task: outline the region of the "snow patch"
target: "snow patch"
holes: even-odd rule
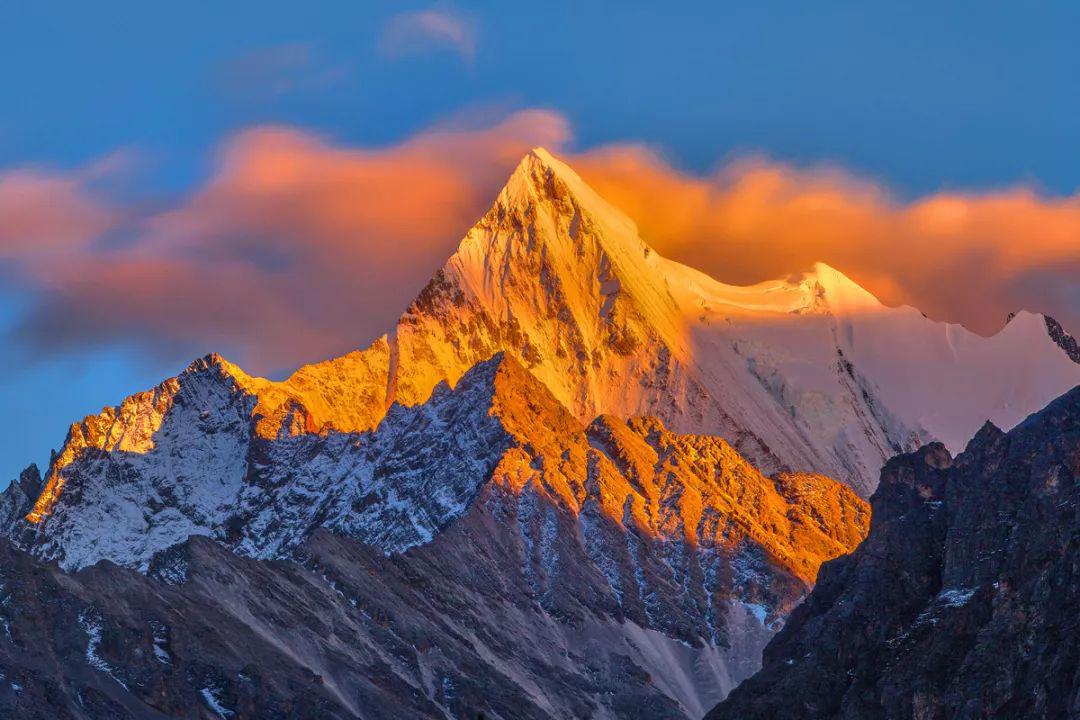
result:
[[[968,603],[976,592],[976,588],[946,588],[939,592],[937,596],[938,602],[943,605],[953,607],[961,607]]]
[[[172,665],[172,657],[167,649],[168,643],[168,627],[162,623],[155,621],[151,621],[153,652],[157,660],[164,665]]]
[[[743,602],[742,605],[765,627],[768,613],[768,609],[764,606],[760,604],[747,602]]]
[[[221,718],[226,719],[232,717],[234,713],[223,705],[218,695],[219,690],[208,687],[203,687],[200,692],[203,699],[207,706]]]
[[[99,650],[102,639],[103,627],[100,621],[91,610],[81,612],[77,620],[87,637],[87,645],[85,653],[85,659],[90,666],[108,675],[126,690],[128,689],[127,685],[117,677],[112,666],[99,655]]]

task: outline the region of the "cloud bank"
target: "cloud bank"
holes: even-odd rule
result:
[[[562,146],[569,133],[564,119],[552,113],[525,110],[481,129],[433,128],[380,151],[342,148],[314,135],[287,127],[257,127],[237,134],[222,144],[215,173],[199,188],[167,211],[141,215],[97,194],[77,177],[22,170],[0,175],[0,270],[31,294],[32,305],[16,332],[35,352],[61,352],[89,344],[137,343],[172,358],[219,350],[263,373],[347,351],[383,333],[456,246],[459,239],[485,210],[518,160],[534,145]]]
[[[163,210],[147,211],[101,189],[99,167],[71,173],[22,168],[0,173],[0,274],[27,302],[15,338],[34,353],[63,352],[112,343],[136,344],[176,361],[217,349],[258,372],[276,371],[361,347],[386,329],[486,209],[520,157],[535,144],[564,151],[571,137],[568,122],[557,113],[532,109],[478,127],[438,126],[382,149],[348,148],[296,128],[265,126],[242,131],[222,142],[214,172],[198,187]],[[959,322],[986,334],[999,328],[1010,310],[1029,309],[1051,313],[1074,331],[1080,329],[1080,196],[1049,199],[1024,188],[985,193],[940,193],[906,203],[881,186],[838,169],[803,169],[758,159],[732,163],[705,177],[682,173],[646,146],[618,145],[563,156],[600,192],[636,220],[643,236],[660,252],[729,282],[751,282],[796,272],[820,259],[845,271],[889,304],[910,303],[935,318]]]
[[[934,318],[960,323],[987,335],[1001,328],[1009,312],[1026,309],[1052,314],[1075,330],[1080,328],[1080,196],[1045,198],[1024,187],[985,193],[943,192],[904,203],[880,185],[838,169],[801,170],[786,164],[755,159],[735,162],[704,178],[680,173],[647,147],[622,145],[578,156],[574,164],[595,189],[635,219],[643,236],[662,253],[728,282],[747,283],[791,273],[820,260],[843,270],[888,304],[911,304]]]

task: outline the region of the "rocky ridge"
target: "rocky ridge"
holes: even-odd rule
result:
[[[774,718],[1080,718],[1080,623],[1080,584],[1077,571],[1080,543],[1080,387],[1076,387],[1006,434],[988,422],[955,459],[938,443],[889,461],[872,501],[873,517],[868,539],[853,553],[823,566],[815,589],[765,650],[763,669],[708,715],[709,720]]]

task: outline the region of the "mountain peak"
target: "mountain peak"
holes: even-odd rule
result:
[[[568,166],[556,159],[552,153],[542,146],[535,146],[526,154],[526,158],[530,158],[536,161],[553,168],[560,168],[569,170]]]
[[[181,372],[179,377],[185,377],[195,375],[209,371],[215,371],[223,376],[231,377],[239,386],[244,387],[265,382],[262,378],[251,376],[238,366],[225,359],[222,355],[216,352],[211,352],[193,361]]]
[[[35,463],[31,463],[20,474],[16,482],[27,496],[35,498],[40,494],[42,487],[42,477],[39,468]]]
[[[818,262],[803,274],[803,282],[815,285],[821,292],[830,309],[836,312],[862,312],[883,309],[882,303],[871,293],[838,269],[823,262]]]
[[[540,171],[541,174],[556,177],[560,180],[571,185],[574,192],[585,191],[602,200],[585,182],[571,166],[543,147],[538,146],[531,149],[520,161],[516,172],[525,169],[532,171]]]
[[[568,165],[554,156],[550,151],[543,147],[537,146],[528,151],[519,163],[518,171],[524,167],[537,168],[557,174],[564,179],[568,178],[581,183],[580,176]]]
[[[523,195],[535,194],[538,190],[542,191],[555,177],[565,181],[568,176],[580,181],[576,174],[566,165],[558,160],[542,147],[536,147],[525,154],[521,159],[509,177],[500,196],[519,197]]]
[[[636,224],[620,210],[611,204],[596,192],[567,164],[542,147],[535,147],[523,157],[509,178],[499,196],[493,209],[512,207],[538,202],[572,212],[586,211],[594,221],[620,235],[627,234],[637,237],[638,232]]]

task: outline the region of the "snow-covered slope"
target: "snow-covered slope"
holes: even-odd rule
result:
[[[633,223],[584,184],[572,170],[540,149],[523,161],[489,213],[466,237],[459,249],[399,325],[394,340],[400,361],[395,375],[399,399],[412,403],[427,392],[433,364],[438,376],[452,379],[493,347],[516,353],[582,419],[604,412],[620,415],[656,414],[676,430],[721,433],[765,469],[813,470],[841,478],[868,495],[885,458],[935,437],[957,451],[987,418],[1008,428],[1080,380],[1080,368],[1051,339],[1041,317],[1021,312],[1000,334],[986,339],[959,326],[930,321],[910,307],[888,308],[837,270],[820,263],[801,276],[745,287],[729,286],[659,256],[639,237]]]
[[[694,545],[710,545],[719,537],[736,544],[749,537],[802,586],[812,581],[819,562],[858,542],[862,503],[837,483],[817,475],[789,474],[768,480],[719,437],[671,434],[657,419],[641,418],[627,422],[603,415],[586,428],[512,357],[501,354],[472,368],[453,389],[441,382],[426,402],[413,406],[394,405],[376,429],[361,433],[286,433],[264,439],[255,430],[262,420],[249,384],[228,363],[210,355],[151,392],[133,398],[117,413],[148,434],[118,433],[121,422],[102,423],[105,414],[74,428],[67,447],[85,446],[56,471],[56,487],[62,487],[48,513],[16,526],[15,533],[34,553],[75,569],[103,559],[145,571],[155,554],[195,534],[213,537],[243,554],[266,558],[285,556],[317,527],[332,529],[394,554],[426,542],[465,513],[490,482],[515,497],[540,492],[576,516],[595,504],[594,512],[662,538],[693,539]]]

